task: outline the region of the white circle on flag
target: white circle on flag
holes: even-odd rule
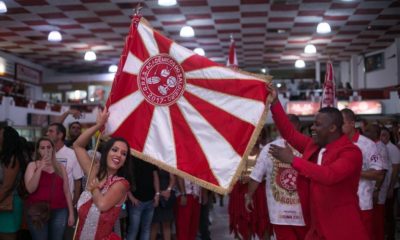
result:
[[[181,97],[185,90],[186,82],[184,71],[181,65],[172,57],[166,54],[158,54],[147,59],[139,70],[138,81],[138,87],[142,93],[147,102],[153,105],[168,106],[173,104]]]

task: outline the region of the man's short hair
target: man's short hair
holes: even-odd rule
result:
[[[71,122],[68,126],[68,129],[71,129],[72,125],[76,124],[80,126],[81,126],[81,123],[78,121],[73,121],[75,122]]]
[[[324,113],[329,115],[329,119],[330,119],[332,124],[334,124],[337,128],[339,132],[342,132],[343,118],[342,114],[337,108],[331,107],[324,107],[319,110],[319,113]]]
[[[52,123],[48,126],[56,126],[57,132],[58,133],[62,133],[62,141],[64,141],[66,136],[66,128],[62,125],[64,124],[58,123]]]
[[[348,120],[353,121],[355,122],[356,120],[356,116],[354,112],[351,109],[345,108],[341,110],[341,113],[345,115]]]

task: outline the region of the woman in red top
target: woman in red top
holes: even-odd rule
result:
[[[71,195],[69,189],[67,175],[64,166],[57,162],[55,155],[55,150],[53,142],[49,138],[41,137],[36,144],[36,152],[35,161],[28,164],[24,178],[27,191],[30,193],[26,201],[27,208],[38,202],[47,202],[50,206],[51,211],[49,220],[43,225],[39,225],[32,221],[31,217],[27,214],[27,222],[29,230],[32,236],[33,240],[44,240],[49,239],[54,240],[63,239],[63,235],[67,221],[69,226],[72,226],[74,222],[74,216]]]
[[[74,239],[90,239],[97,240],[120,239],[113,231],[113,227],[119,215],[123,203],[125,202],[130,185],[126,179],[131,179],[128,173],[132,172],[130,154],[130,147],[127,141],[121,138],[112,138],[106,142],[103,148],[99,164],[95,164],[91,173],[88,177],[88,183],[90,183],[80,197],[77,204],[79,221],[76,235]],[[96,120],[96,124],[82,133],[73,145],[79,164],[87,176],[91,170],[91,160],[85,148],[91,138],[98,130],[102,129],[108,118],[109,114],[106,108],[98,116]]]

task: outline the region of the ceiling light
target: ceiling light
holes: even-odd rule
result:
[[[84,60],[87,61],[95,61],[97,57],[96,56],[95,52],[91,51],[87,51],[84,56]]]
[[[326,22],[322,22],[318,24],[317,29],[317,33],[322,34],[330,33],[331,32],[331,28],[329,24]]]
[[[318,51],[316,51],[316,47],[312,44],[308,44],[304,49],[304,53],[309,54],[314,54]]]
[[[282,84],[281,83],[277,83],[276,85],[278,88],[282,87]]]
[[[183,37],[194,37],[195,34],[193,28],[190,26],[184,26],[180,31],[180,36]]]
[[[266,72],[266,68],[262,68],[261,71],[264,75]]]
[[[7,12],[7,8],[6,4],[2,1],[0,1],[0,13],[6,13]]]
[[[195,47],[194,52],[198,54],[198,55],[205,56],[205,52],[203,48],[196,48]]]
[[[110,65],[108,69],[108,70],[110,73],[114,73],[117,72],[118,68],[118,66],[114,64],[112,65]]]
[[[305,67],[305,63],[304,60],[298,59],[300,60],[296,60],[295,65],[296,68],[304,68]]]
[[[58,31],[51,31],[48,36],[48,41],[53,42],[58,42],[62,40],[62,36],[60,32]]]
[[[177,1],[175,0],[158,0],[158,4],[161,6],[173,6],[177,4]]]

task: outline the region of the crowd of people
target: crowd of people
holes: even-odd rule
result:
[[[48,125],[45,136],[41,137],[32,148],[14,128],[7,126],[0,126],[0,239],[82,239],[176,239],[180,240],[211,239],[208,228],[210,204],[213,194],[194,183],[174,175],[131,155],[129,143],[122,138],[111,138],[94,149],[90,141],[104,126],[109,116],[107,108],[100,112],[94,125],[83,131],[78,121],[70,123],[68,132],[62,123],[69,114],[79,118],[79,111],[72,109],[60,117],[59,121]],[[277,97],[277,91],[269,85],[271,97],[271,113],[281,137],[269,143],[265,141],[267,137],[263,131],[247,159],[245,169],[230,194],[228,207],[230,231],[239,239],[250,239],[256,235],[259,239],[294,240],[312,239],[343,240],[349,239],[372,240],[395,239],[395,213],[399,180],[400,155],[398,126],[394,123],[391,129],[371,123],[364,123],[361,129],[356,128],[357,117],[350,109],[321,108],[315,117],[310,135],[302,133],[300,119],[294,115],[286,115]],[[127,217],[126,227],[121,227],[121,215],[126,211]],[[21,237],[22,232],[29,233]]]
[[[201,205],[206,205],[208,200],[208,191],[191,182],[164,171],[153,165],[131,155],[129,143],[122,138],[112,138],[104,143],[94,152],[89,141],[106,124],[109,114],[106,108],[99,114],[95,124],[82,132],[80,122],[74,122],[69,125],[69,138],[66,139],[67,131],[62,122],[69,114],[79,117],[79,111],[72,109],[59,117],[59,121],[48,125],[45,136],[38,139],[33,150],[14,128],[7,126],[0,126],[0,240],[15,239],[51,240],[64,239],[160,239],[171,239],[173,234],[178,239],[196,238],[199,230]],[[121,226],[120,218],[123,209],[127,209],[128,221],[125,228]],[[208,216],[206,216],[205,232],[204,239],[209,239],[208,224]],[[178,227],[187,225],[192,227]]]
[[[315,116],[310,135],[301,133],[299,117],[286,114],[278,100],[276,90],[269,87],[272,98],[271,111],[274,122],[281,136],[264,146],[259,154],[255,165],[251,170],[250,179],[241,194],[236,194],[237,185],[243,184],[238,182],[233,190],[235,198],[244,197],[246,211],[251,213],[260,210],[258,191],[262,186],[267,197],[266,201],[268,223],[262,228],[266,230],[261,234],[255,231],[255,225],[266,224],[259,221],[254,221],[254,216],[244,214],[237,219],[232,214],[231,228],[244,239],[249,239],[256,234],[261,239],[272,237],[277,240],[328,239],[361,239],[375,240],[395,239],[395,211],[397,204],[398,172],[400,165],[399,134],[397,125],[393,123],[392,130],[378,124],[365,122],[360,129],[356,128],[356,115],[349,109],[340,110],[331,107],[321,108]],[[235,203],[235,199],[230,199],[230,203]],[[249,229],[254,231],[249,233]]]

